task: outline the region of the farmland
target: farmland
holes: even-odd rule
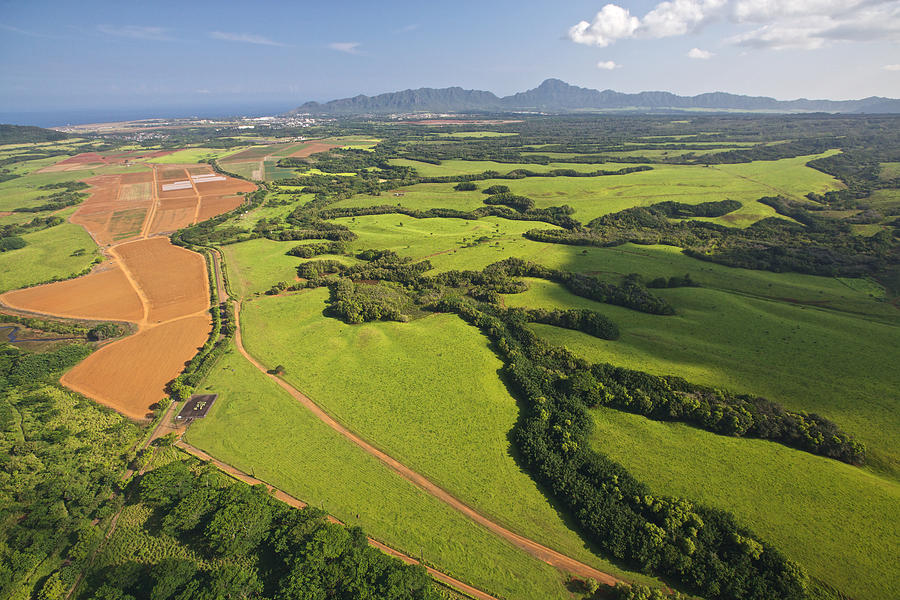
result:
[[[245,308],[245,342],[249,351],[267,364],[283,363],[287,368],[286,379],[356,432],[506,526],[582,560],[592,560],[579,539],[568,528],[532,482],[516,465],[506,435],[516,418],[517,406],[494,375],[499,366],[480,336],[457,319],[446,315],[426,318],[407,324],[368,324],[358,329],[321,316],[325,295],[319,292],[256,300]],[[296,348],[299,339],[328,340],[326,345]],[[290,315],[294,326],[274,327]],[[507,502],[510,493],[518,499],[513,506]],[[322,377],[324,373],[335,373],[335,377]]]
[[[450,572],[497,594],[526,598],[536,593],[549,598],[564,598],[565,594],[555,573],[549,568],[494,537],[411,485],[322,424],[232,350],[222,361],[207,381],[206,387],[222,394],[206,419],[193,425],[186,436],[188,441],[222,459],[328,511],[348,523],[361,523],[374,536],[397,548],[405,549],[416,555],[422,552],[427,560]],[[267,440],[291,440],[276,444],[258,443]],[[481,559],[485,556],[492,556],[490,566]]]
[[[498,126],[448,121],[337,121],[283,133],[178,131],[186,146],[70,142],[65,152],[15,164],[21,176],[0,184],[1,207],[41,210],[49,196],[70,200],[52,221],[0,214],[20,235],[0,261],[24,258],[38,262],[66,230],[92,238],[46,265],[46,279],[67,277],[101,258],[88,275],[22,289],[14,279],[0,299],[9,308],[67,318],[130,321],[137,333],[105,344],[57,376],[62,385],[141,422],[168,393],[177,400],[194,392],[219,394],[209,413],[186,428],[164,421],[155,434],[165,446],[183,435],[182,449],[313,505],[420,561],[498,598],[575,600],[586,595],[569,574],[667,587],[706,599],[874,600],[890,595],[900,578],[888,551],[898,538],[900,420],[896,419],[900,289],[892,128],[880,118],[809,116],[802,123],[773,118],[699,116],[689,119],[570,116],[527,116]],[[169,555],[195,563],[204,579],[230,564],[206,547],[213,523],[153,496],[121,511],[123,528],[102,556],[104,566],[138,562],[145,571]],[[209,473],[180,454],[169,447],[140,457],[153,478]],[[201,249],[214,257],[209,288]],[[209,294],[225,302],[209,318]],[[184,531],[165,529],[184,518]]]

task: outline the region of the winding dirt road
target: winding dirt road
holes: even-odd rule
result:
[[[200,459],[211,463],[221,470],[234,478],[250,485],[263,484],[270,490],[275,498],[295,508],[304,508],[308,504],[281,490],[238,469],[233,466],[218,460],[201,450],[179,439],[175,445],[182,450]],[[431,577],[477,600],[497,600],[496,598],[480,590],[453,578],[437,570],[425,565],[425,568]],[[397,558],[407,564],[419,564],[419,561],[368,536],[367,540],[369,544],[385,553]],[[327,518],[330,522],[345,525],[341,521],[328,514]]]
[[[400,475],[427,493],[445,503],[495,534],[542,561],[560,570],[584,579],[592,578],[601,583],[612,586],[622,580],[515,533],[492,521],[455,497],[428,479],[404,465],[370,444],[343,426],[309,398],[284,380],[274,375],[243,347],[239,317],[240,307],[239,301],[235,306],[236,346],[239,352],[257,369],[271,379],[309,410],[326,425],[376,458]]]

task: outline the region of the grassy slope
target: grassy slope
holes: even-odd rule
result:
[[[612,566],[592,555],[577,534],[569,529],[531,478],[516,465],[507,436],[518,415],[517,405],[495,373],[502,366],[479,333],[452,315],[435,315],[408,323],[371,323],[353,326],[322,316],[327,290],[319,289],[282,297],[265,297],[246,304],[242,314],[247,348],[265,364],[284,364],[287,369],[286,379],[363,437],[507,527],[600,568],[614,570]]]
[[[733,199],[745,204],[740,210],[713,221],[730,225],[747,226],[760,219],[777,215],[772,208],[755,201],[760,197],[778,195],[799,199],[809,192],[823,192],[838,188],[841,184],[831,177],[804,165],[817,156],[805,156],[775,161],[756,161],[751,163],[710,167],[674,165],[655,165],[651,171],[604,177],[537,177],[514,180],[492,180],[477,182],[481,189],[494,184],[508,185],[513,192],[531,197],[539,208],[568,204],[576,210],[574,217],[585,223],[599,216],[634,206],[645,206],[668,200],[692,203]],[[405,194],[401,199],[390,196],[359,196],[340,202],[335,206],[367,206],[400,202],[404,206],[422,209],[439,206],[470,210],[482,205],[483,195],[479,192],[452,192],[453,184],[420,184],[403,189]],[[573,168],[584,171],[620,168],[618,164],[592,165],[577,164],[523,165],[478,161],[448,160],[439,165],[403,160],[396,163],[413,165],[424,176],[455,175],[465,173],[478,173],[491,168],[505,173],[515,168],[527,168],[538,171],[554,168]]]
[[[192,425],[185,439],[217,457],[331,513],[349,524],[360,524],[371,535],[416,556],[424,555],[425,559],[439,568],[485,589],[509,598],[567,598],[555,571],[502,541],[413,486],[323,424],[272,382],[268,380],[233,350],[218,363],[206,381],[205,387],[220,394],[207,418]]]
[[[900,371],[893,367],[900,361],[898,327],[834,312],[747,297],[716,290],[688,288],[658,291],[675,305],[678,315],[667,317],[649,315],[576,297],[560,286],[540,280],[529,280],[530,290],[522,294],[505,296],[508,306],[590,307],[612,318],[623,332],[619,341],[607,342],[580,333],[546,326],[537,326],[544,337],[586,358],[659,374],[676,374],[694,382],[762,395],[793,409],[821,413],[864,441],[869,447],[873,463],[900,475],[900,414],[895,410],[896,390],[900,389]]]
[[[824,580],[859,600],[891,598],[900,583],[900,568],[891,549],[900,537],[900,487],[852,466],[786,448],[776,443],[719,436],[679,424],[662,423],[610,409],[595,410],[596,430],[594,444],[622,464],[656,493],[685,496],[701,503],[731,511],[744,524],[803,565],[812,576]]]
[[[96,255],[94,242],[81,226],[68,223],[22,236],[28,245],[24,248],[0,254],[0,292],[18,288],[49,280],[54,277],[65,277],[81,271],[89,265]],[[85,255],[80,256],[71,256],[77,249],[86,249]]]

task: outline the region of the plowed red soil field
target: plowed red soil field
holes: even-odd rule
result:
[[[145,151],[139,150],[135,151],[123,152],[106,155],[91,152],[79,154],[68,158],[43,168],[38,172],[55,172],[79,170],[111,165],[123,165],[127,162],[131,162],[163,156],[171,153],[176,150],[167,150]]]
[[[104,264],[102,269],[97,269],[85,276],[74,279],[8,292],[0,296],[3,302],[13,308],[70,318],[102,319],[138,322],[144,319],[144,309],[140,298],[121,269],[117,264]]]
[[[185,364],[205,342],[211,327],[210,316],[202,314],[187,317],[149,328],[134,335],[115,342],[96,351],[61,378],[62,384],[134,419],[146,419],[151,406],[166,396],[165,385],[182,371]]]
[[[148,325],[199,312],[209,308],[209,295],[206,263],[201,255],[173,245],[163,236],[118,245],[109,252],[124,265],[149,307],[147,321]]]
[[[120,175],[103,175],[84,180],[92,186],[89,190],[89,197],[81,204],[71,218],[71,222],[82,225],[99,245],[106,245],[138,235],[145,216],[153,202],[151,191],[153,175],[150,171]]]
[[[293,153],[289,156],[301,158],[307,157],[315,153],[323,152],[340,146],[335,144],[316,142],[311,142],[308,146]]]
[[[88,179],[90,196],[80,205],[70,221],[82,225],[105,250],[110,259],[81,278],[0,294],[0,301],[15,309],[64,317],[135,322],[139,333],[103,347],[62,377],[61,383],[134,419],[146,419],[151,405],[165,397],[165,385],[176,377],[206,339],[211,326],[207,266],[202,255],[172,245],[167,237],[152,235],[177,229],[238,207],[244,199],[235,193],[253,191],[255,186],[246,181],[218,176],[209,165],[165,165],[143,172],[99,176]],[[116,156],[82,155],[68,159],[73,166],[99,161],[123,160],[133,153]],[[180,189],[163,192],[162,185],[177,182]]]

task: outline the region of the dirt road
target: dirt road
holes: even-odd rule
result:
[[[478,512],[423,476],[412,470],[370,444],[339,423],[305,395],[282,379],[269,373],[268,369],[247,352],[242,343],[239,315],[241,305],[237,303],[235,307],[235,319],[236,331],[235,340],[238,351],[255,367],[275,382],[332,429],[376,458],[413,484],[524,551],[544,562],[563,571],[581,578],[592,578],[603,584],[614,585],[622,580],[617,578],[506,529]]]
[[[175,446],[200,459],[211,463],[224,472],[237,479],[250,485],[263,484],[270,490],[275,498],[295,508],[306,508],[306,503],[228,464],[218,460],[199,449],[179,439]],[[478,600],[498,600],[492,596],[484,592],[425,565],[427,572],[433,578]],[[379,541],[369,537],[368,541],[370,545],[408,564],[420,564],[417,560],[386,545]],[[330,515],[326,518],[331,522],[343,525],[345,524]]]

